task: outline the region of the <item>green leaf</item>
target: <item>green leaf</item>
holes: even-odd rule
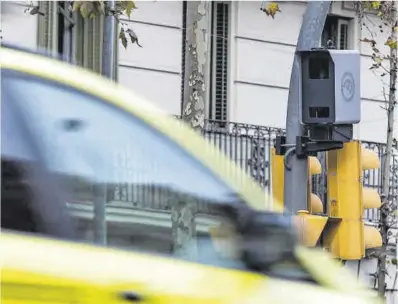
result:
[[[372,5],[371,3],[373,9],[379,9],[381,5],[381,1],[372,1]]]
[[[130,18],[132,10],[137,8],[134,1],[125,1],[127,2],[125,6],[126,15]]]
[[[93,1],[94,11],[101,15],[104,15],[105,13],[105,9],[104,2],[102,1]]]
[[[86,18],[88,15],[88,11],[86,3],[82,3],[84,4],[81,4],[80,8],[80,12],[83,18]]]
[[[268,6],[260,9],[268,16],[270,16],[274,19],[275,16],[277,12],[281,12],[280,8],[279,7],[278,3],[274,2],[271,2],[267,5]]]
[[[80,1],[74,1],[73,5],[72,12],[75,12],[79,10],[82,4],[82,2]]]
[[[87,18],[88,17],[92,18],[92,14],[94,9],[94,6],[92,2],[90,1],[85,1],[81,4],[80,9],[80,11],[83,18]]]
[[[395,41],[391,39],[389,39],[385,42],[385,46],[386,45],[392,49],[396,49],[397,47],[397,43],[396,39]]]

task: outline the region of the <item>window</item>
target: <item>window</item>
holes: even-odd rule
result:
[[[178,209],[181,204],[189,204],[195,217],[196,238],[190,248],[200,247],[188,258],[202,263],[219,264],[226,259],[239,266],[239,259],[220,258],[209,237],[211,228],[229,220],[215,211],[217,203],[236,203],[237,195],[206,168],[167,138],[141,121],[93,97],[53,83],[25,78],[16,78],[15,82],[9,84],[19,102],[33,133],[40,140],[41,152],[45,157],[47,168],[69,188],[72,196],[66,203],[78,226],[82,238],[91,241],[98,241],[98,227],[105,227],[107,243],[111,246],[117,246],[175,256],[178,252],[174,249],[175,241],[173,224],[171,220],[171,208]],[[99,206],[105,206],[106,222],[98,226],[98,212]]]
[[[333,45],[336,49],[345,50],[349,48],[348,43],[349,45],[349,36],[348,38],[349,30],[349,20],[345,19],[335,16],[329,15],[326,20],[325,25],[322,36],[322,46],[325,47],[328,45],[328,41],[332,41]]]
[[[39,26],[38,34],[39,46],[51,51],[54,55],[62,57],[64,61],[76,63],[76,64],[99,73],[101,72],[101,65],[103,32],[104,16],[97,16],[93,18],[83,18],[79,12],[72,13],[70,9],[71,4],[70,1],[39,1],[39,11],[43,14],[38,16]],[[114,67],[116,72],[118,65],[117,58],[118,42],[115,45]],[[115,27],[115,36],[118,36],[117,27]],[[117,81],[117,72],[114,77]]]
[[[32,190],[27,180],[27,172],[29,167],[27,163],[19,159],[19,160],[2,157],[1,166],[1,194],[1,205],[2,209],[1,216],[1,228],[32,233],[39,232],[38,222],[33,209],[33,199]]]
[[[216,120],[224,121],[228,120],[228,106],[229,58],[229,30],[230,8],[230,4],[225,2],[220,2],[214,1],[212,4],[212,27],[211,31],[212,35],[211,44],[211,62],[210,101],[209,118]]]
[[[187,47],[186,39],[187,27],[186,29],[187,21],[187,1],[184,0],[180,3],[182,3],[182,46],[181,67],[181,108],[180,112],[183,113],[183,106],[184,92],[185,72],[185,63],[186,45]]]
[[[72,18],[72,14],[69,9],[70,4],[66,1],[59,1],[58,4],[58,28],[57,26],[58,32],[57,34],[58,38],[58,53],[63,55],[66,60],[70,61],[72,56],[73,42],[72,36],[73,32],[72,30],[75,23]]]
[[[39,18],[39,45],[44,48],[53,51],[54,54],[62,56],[65,61],[72,61],[73,39],[73,28],[75,24],[72,13],[71,13],[69,8],[70,4],[66,1],[48,2],[50,1],[41,1],[39,4],[39,9],[40,13]]]

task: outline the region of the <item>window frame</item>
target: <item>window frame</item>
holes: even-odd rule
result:
[[[210,46],[210,62],[209,95],[208,118],[212,120],[217,120],[217,124],[221,127],[225,126],[225,123],[229,121],[230,115],[229,111],[230,109],[230,84],[231,56],[230,52],[231,48],[231,25],[232,7],[230,2],[226,1],[215,1],[210,3],[211,7],[211,12],[210,25],[211,29]],[[227,5],[227,31],[226,29],[227,43],[222,48],[227,54],[226,58],[223,59],[226,61],[226,75],[224,91],[226,96],[221,100],[217,100],[216,91],[217,83],[216,77],[218,69],[221,68],[218,61],[217,48],[218,44],[216,35],[218,18],[216,10],[217,10],[217,5]],[[217,108],[221,108],[221,119],[216,116]],[[225,100],[225,105],[223,104]]]
[[[342,50],[348,50],[349,48],[349,43],[350,27],[349,20],[348,20],[344,18],[338,17],[337,22],[337,42],[338,44],[337,49]],[[344,25],[346,26],[346,31],[345,36],[346,34],[345,41],[345,48],[341,48],[342,46],[340,42],[341,42],[341,37],[342,35],[341,26]]]
[[[334,14],[328,14],[325,21],[325,25],[323,29],[321,38],[318,44],[319,47],[326,47],[326,45],[322,46],[323,40],[322,42],[323,36],[327,22],[332,22],[336,27],[335,32],[336,36],[336,40],[334,46],[336,50],[350,50],[351,48],[351,44],[352,40],[351,38],[352,34],[351,21],[350,23],[351,18],[346,17]],[[346,38],[346,47],[345,49],[341,49],[340,39],[341,37],[341,25],[346,25],[347,27]]]

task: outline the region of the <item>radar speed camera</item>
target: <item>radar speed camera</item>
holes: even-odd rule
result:
[[[343,50],[315,49],[310,51],[303,51],[299,52],[301,73],[299,78],[301,91],[299,95],[300,101],[300,113],[301,123],[305,125],[347,125],[359,123],[361,118],[360,85],[360,55],[358,51],[352,50]]]

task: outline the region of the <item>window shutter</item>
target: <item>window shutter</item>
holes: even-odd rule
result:
[[[74,25],[73,32],[73,48],[72,52],[75,60],[75,63],[80,66],[84,66],[84,31],[83,33],[84,25],[84,21],[80,14],[81,13],[74,13],[75,27]]]
[[[75,25],[72,29],[71,33],[72,37],[72,61],[78,65],[91,70],[97,73],[101,73],[103,36],[104,16],[96,16],[93,18],[83,18],[79,12],[75,12],[72,17]],[[54,1],[39,1],[39,10],[45,14],[39,17],[38,32],[38,46],[50,50],[55,56],[58,52],[58,41],[63,37],[58,37],[59,27],[59,19],[64,17],[59,11],[58,5],[59,5],[64,2]],[[115,33],[115,39],[117,39],[117,43],[115,43],[115,59],[114,66],[118,67],[117,55],[118,45],[118,29],[116,26]],[[66,6],[62,4],[65,11],[67,10]],[[115,75],[117,78],[117,69],[115,69]]]
[[[229,30],[229,3],[221,2],[214,2],[213,19],[213,29],[212,33],[213,37],[212,56],[212,85],[211,108],[211,118],[216,120],[227,121],[228,119],[228,80]]]
[[[78,13],[76,13],[76,23],[74,35],[75,43],[75,56],[77,64],[83,67],[91,70],[97,73],[101,73],[102,52],[103,34],[103,26],[104,16],[96,16],[92,19],[84,18]]]
[[[186,44],[186,27],[187,9],[187,5],[186,1],[182,1],[182,56],[181,61],[182,59],[181,66],[181,115],[183,112],[183,110],[182,106],[184,101],[184,89],[185,69],[185,64]]]
[[[338,44],[338,48],[341,50],[345,50],[348,49],[348,24],[344,22],[339,22],[338,36],[339,38]]]
[[[58,5],[57,1],[39,1],[39,8],[40,12],[44,13],[44,16],[39,16],[38,21],[38,46],[46,49],[51,51],[55,55],[57,54],[58,38],[58,30],[57,32],[58,24]]]

